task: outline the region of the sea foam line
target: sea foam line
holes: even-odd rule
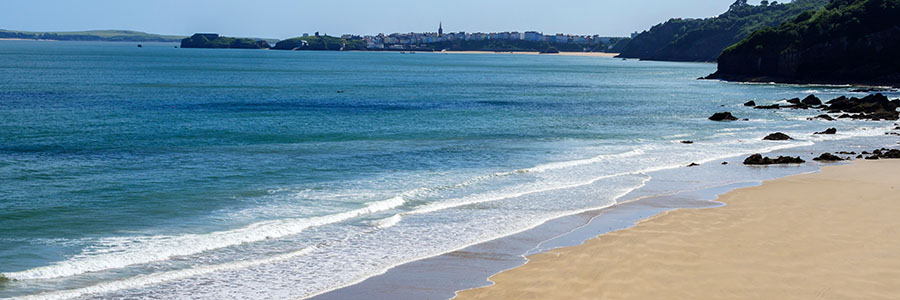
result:
[[[255,223],[238,229],[201,234],[189,234],[173,236],[122,237],[105,239],[104,243],[113,245],[112,249],[95,254],[84,254],[50,265],[17,272],[3,273],[7,278],[18,280],[47,279],[72,276],[87,273],[165,260],[173,257],[190,255],[221,248],[297,234],[308,228],[335,223],[365,215],[388,210],[404,205],[405,201],[401,195],[386,200],[368,203],[365,207],[341,213],[311,218],[274,220]]]
[[[48,292],[16,298],[24,300],[39,299],[44,300],[69,299],[92,294],[107,293],[146,286],[216,272],[228,271],[248,268],[294,258],[305,255],[316,249],[315,245],[296,251],[260,259],[245,261],[239,261],[220,264],[195,267],[186,269],[155,273],[106,282],[82,288]]]

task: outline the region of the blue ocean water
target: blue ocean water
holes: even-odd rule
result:
[[[555,217],[613,205],[618,198],[646,184],[654,171],[741,155],[843,140],[866,145],[888,145],[897,141],[883,135],[892,122],[805,120],[820,113],[812,110],[755,110],[741,105],[750,99],[762,103],[814,93],[826,99],[842,95],[862,95],[846,87],[739,84],[694,79],[713,72],[714,64],[627,61],[596,57],[478,54],[331,52],[289,52],[254,50],[178,49],[169,44],[144,44],[143,49],[129,43],[0,41],[0,229],[0,273],[14,281],[0,284],[0,297],[31,296],[42,298],[103,297],[291,298],[313,295],[366,278],[396,265],[518,232]],[[719,123],[705,119],[718,111],[730,111],[750,121]],[[788,142],[761,141],[762,136],[779,130],[797,138]],[[835,136],[810,135],[829,127],[840,129]]]

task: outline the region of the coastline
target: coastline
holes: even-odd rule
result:
[[[502,272],[491,277],[495,285],[458,292],[457,299],[562,298],[600,297],[614,299],[639,299],[668,298],[691,299],[708,297],[744,299],[751,298],[790,298],[843,297],[887,298],[900,292],[900,285],[888,278],[899,278],[900,261],[888,259],[900,249],[897,228],[900,222],[890,216],[900,205],[894,190],[899,177],[893,171],[900,166],[900,161],[857,161],[847,165],[827,166],[819,173],[797,175],[765,182],[761,186],[738,189],[722,195],[718,200],[728,205],[706,209],[682,209],[666,212],[640,222],[636,226],[602,235],[577,246],[556,249],[531,256],[524,266]]]
[[[545,55],[568,56],[579,56],[600,57],[604,57],[613,58],[620,54],[618,53],[592,52],[568,52],[550,53],[530,52],[506,51],[436,51],[434,53],[466,54],[507,54],[530,55]]]

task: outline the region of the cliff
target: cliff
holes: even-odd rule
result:
[[[319,36],[314,36],[298,37],[280,41],[271,49],[278,50],[317,50],[340,51],[344,50],[348,51],[353,50],[366,50],[366,44],[364,40],[360,39],[345,39],[324,35]]]
[[[688,19],[676,18],[655,26],[634,37],[622,50],[619,58],[637,58],[647,60],[680,61],[715,61],[724,49],[742,40],[757,30],[770,26],[776,26],[791,19],[804,12],[823,8],[829,0],[799,0],[789,3],[781,3],[764,1],[759,5],[749,5],[746,0],[736,0],[726,12],[716,17],[701,19]]]
[[[204,34],[198,33],[181,41],[181,48],[224,48],[247,49],[263,49],[270,48],[269,42],[247,38],[236,38],[219,36],[218,34]]]
[[[824,9],[814,12],[805,13],[779,27],[763,29],[724,51],[718,60],[718,71],[706,78],[739,81],[758,81],[765,82],[855,84],[900,85],[900,12],[900,0],[835,0]]]

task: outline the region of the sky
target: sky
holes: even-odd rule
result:
[[[284,39],[318,31],[330,35],[436,31],[439,22],[443,22],[445,32],[459,32],[539,31],[548,34],[562,33],[575,34],[599,34],[605,36],[627,36],[632,32],[645,30],[653,25],[674,17],[694,18],[714,16],[726,11],[733,0],[492,0],[444,0],[256,0],[250,1],[204,0],[0,0],[0,29],[32,31],[73,31],[103,29],[127,29],[161,34],[188,35],[197,32],[213,32],[230,36]]]

